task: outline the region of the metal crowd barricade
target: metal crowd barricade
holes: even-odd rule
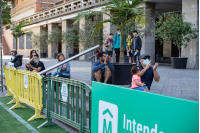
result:
[[[7,94],[4,96],[13,96],[13,100],[8,103],[9,104],[15,103],[16,102],[15,99],[16,95],[15,92],[16,94],[15,85],[15,73],[16,69],[14,67],[6,66],[5,65],[4,70],[6,83],[7,89]]]
[[[52,118],[55,118],[77,129],[82,133],[90,133],[91,131],[91,86],[83,82],[64,78],[48,76],[43,78],[43,109],[47,116],[47,121],[38,127],[39,128],[41,127],[53,125]]]
[[[40,114],[40,110],[41,111],[43,107],[42,102],[42,92],[43,94],[42,87],[42,82],[41,84],[42,77],[38,74],[34,72],[32,72],[21,70],[17,69],[19,70],[15,70],[15,85],[16,95],[15,100],[16,98],[16,104],[9,109],[22,108],[26,108],[20,104],[20,102],[25,103],[30,106],[34,107],[35,109],[35,115],[34,115],[29,119],[27,120],[29,121],[40,118],[46,118],[46,117]],[[14,85],[14,82],[13,83]]]

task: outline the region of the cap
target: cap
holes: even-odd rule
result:
[[[146,54],[142,54],[140,57],[140,59],[144,58],[145,57],[150,57],[150,56]]]

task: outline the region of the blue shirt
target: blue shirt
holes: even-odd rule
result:
[[[147,69],[145,73],[141,76],[141,78],[142,84],[144,82],[150,91],[150,88],[154,77],[153,68],[151,67],[149,67],[149,69]],[[142,65],[141,68],[143,69]]]
[[[61,66],[57,67],[57,72],[61,74],[61,75],[70,76],[70,63],[69,62],[67,63],[63,64],[62,72],[61,70],[60,72],[60,67]],[[67,72],[66,69],[64,67],[65,64],[67,65]],[[60,62],[59,60],[56,64],[60,63]]]
[[[113,70],[114,72],[114,67],[110,61],[107,61],[107,62],[106,66],[103,62],[101,65],[98,59],[97,61],[93,63],[93,70],[94,72],[99,70],[100,68],[101,70],[101,74],[104,75],[105,71],[105,67],[108,66],[112,72]]]
[[[120,34],[116,35],[115,34],[113,41],[113,49],[120,48]],[[124,36],[124,51],[126,48],[126,41]]]

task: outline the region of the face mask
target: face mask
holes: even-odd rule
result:
[[[119,35],[120,35],[119,31],[118,34]]]
[[[38,59],[37,61],[34,61],[34,63],[38,63]]]
[[[144,61],[143,59],[143,64],[146,66],[149,61],[149,59],[145,59]]]
[[[128,37],[129,40],[131,37]]]

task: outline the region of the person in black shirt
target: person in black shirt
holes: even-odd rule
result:
[[[160,78],[160,77],[157,72],[156,70],[159,64],[156,62],[154,66],[155,67],[149,67],[145,72],[141,74],[141,81],[145,83],[149,90],[150,90],[150,89],[153,79],[157,82],[159,82]],[[140,58],[141,68],[144,69],[146,65],[150,62],[150,56],[146,54],[144,54],[140,56]]]
[[[45,70],[45,66],[44,66],[43,62],[39,61],[39,56],[38,55],[34,55],[33,60],[35,64],[36,65],[31,66],[31,68],[33,71],[34,72],[41,72],[41,71]]]

